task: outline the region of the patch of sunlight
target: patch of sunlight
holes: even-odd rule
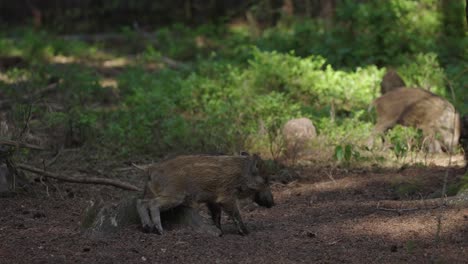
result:
[[[13,75],[11,74],[7,74],[0,72],[0,81],[1,81],[7,84],[12,84],[20,82],[25,82],[31,79],[31,75],[30,72],[24,71],[19,71],[19,72]]]
[[[450,165],[451,166],[463,166],[466,164],[465,161],[464,156],[460,154],[451,156],[447,154],[443,153],[430,153],[432,154],[427,153],[429,154],[417,156],[413,158],[410,159],[410,164],[425,164],[431,166],[439,166],[446,167]]]
[[[351,235],[359,234],[369,236],[380,236],[389,239],[393,239],[397,240],[406,239],[425,238],[429,239],[434,238],[438,227],[438,211],[432,210],[416,210],[399,216],[395,213],[382,212],[381,214],[377,213],[356,219],[350,219],[339,223],[347,228],[341,230],[342,233],[347,233]],[[467,210],[452,209],[446,210],[442,213],[441,230],[441,236],[449,235],[458,232],[458,230],[462,230],[465,224],[463,214],[466,214]]]
[[[112,78],[104,78],[99,80],[99,83],[101,87],[107,87],[116,88],[118,87],[118,83],[116,79]]]
[[[55,63],[64,64],[68,64],[75,63],[77,61],[75,57],[71,56],[70,56],[57,55],[50,58],[50,62]]]
[[[121,67],[127,66],[132,63],[131,62],[130,59],[126,58],[114,58],[116,59],[107,60],[102,63],[102,65],[104,68],[108,68]]]
[[[354,189],[365,188],[371,179],[361,180],[354,178],[350,177],[338,179],[334,179],[333,175],[329,175],[329,179],[319,182],[313,184],[307,183],[299,183],[293,182],[288,184],[288,188],[279,193],[280,196],[286,196],[284,197],[294,196],[298,194],[305,195],[316,192],[320,192],[322,193],[327,192],[331,192],[342,191],[348,189]]]

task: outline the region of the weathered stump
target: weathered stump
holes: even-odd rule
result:
[[[286,145],[286,156],[291,159],[294,160],[302,155],[306,151],[310,141],[317,136],[316,130],[311,120],[307,118],[298,118],[289,120],[284,126],[282,130],[283,137]]]
[[[137,197],[130,197],[123,199],[117,203],[93,202],[85,211],[82,222],[82,226],[85,232],[91,236],[111,234],[116,232],[125,227],[137,225],[141,225],[140,219],[136,207],[136,203]],[[206,219],[200,215],[196,209],[184,206],[180,206],[161,213],[161,219],[164,230],[170,230],[188,228],[200,233],[205,233],[217,236],[221,235],[221,231],[212,224]],[[138,227],[138,232],[143,232]]]

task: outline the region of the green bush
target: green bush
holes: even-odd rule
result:
[[[60,79],[56,98],[63,107],[52,108],[34,107],[34,115],[42,118],[43,125],[49,128],[67,127],[71,130],[79,130],[86,138],[85,142],[119,154],[128,155],[164,155],[170,152],[215,152],[234,153],[244,149],[264,152],[275,158],[283,152],[281,128],[290,118],[307,117],[313,120],[320,138],[314,146],[326,148],[331,157],[346,165],[353,161],[362,160],[367,153],[362,146],[372,131],[374,120],[367,110],[372,100],[379,96],[379,84],[387,67],[396,68],[408,85],[426,88],[452,101],[462,114],[468,111],[466,87],[467,80],[467,38],[441,10],[436,0],[422,0],[356,1],[346,0],[337,2],[334,23],[325,23],[319,19],[291,18],[263,31],[259,36],[250,35],[248,28],[213,25],[191,28],[178,24],[158,29],[153,36],[157,41],[151,42],[129,26],[120,29],[125,43],[115,45],[112,53],[105,53],[105,57],[136,55],[135,63],[123,69],[116,69],[118,96],[109,99],[99,83],[104,74],[97,70],[104,57],[99,45],[67,40],[44,31],[20,30],[0,34],[0,55],[23,55],[31,65],[25,69],[13,69],[1,74],[0,88],[4,94],[17,98],[49,84],[49,80]],[[397,158],[403,158],[410,152],[420,150],[421,134],[415,130],[397,127],[385,136]],[[184,66],[177,70],[164,68],[153,71],[151,65],[160,64],[164,56],[184,61]],[[72,56],[80,60],[73,64],[48,65],[50,58],[57,55]],[[27,106],[22,104],[17,118],[21,119]],[[455,95],[453,100],[448,88],[453,88]]]

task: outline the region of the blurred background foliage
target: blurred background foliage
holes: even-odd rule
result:
[[[128,1],[118,0],[96,1],[87,0],[41,1],[0,1],[0,56],[20,56],[27,66],[1,69],[0,88],[2,98],[21,98],[59,79],[57,93],[48,97],[31,97],[26,101],[18,101],[12,109],[11,119],[20,127],[24,119],[25,106],[32,105],[31,132],[68,138],[65,144],[89,147],[96,151],[118,156],[143,155],[161,156],[174,152],[213,152],[234,153],[244,149],[274,156],[281,154],[280,128],[288,119],[308,116],[314,123],[319,135],[321,148],[330,149],[342,157],[362,158],[358,153],[372,129],[374,118],[368,108],[372,100],[380,96],[380,82],[387,68],[396,69],[408,86],[421,87],[447,98],[463,114],[468,113],[468,42],[463,0],[344,0],[182,1]],[[410,129],[400,128],[388,135],[388,142],[402,142],[401,146],[407,146],[420,135]],[[396,148],[395,155],[400,156],[403,148]],[[112,85],[102,84],[110,80]]]

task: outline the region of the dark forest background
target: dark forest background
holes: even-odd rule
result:
[[[299,0],[211,1],[181,0],[168,1],[80,0],[28,0],[12,1],[0,0],[0,54],[2,58],[0,86],[4,100],[5,117],[11,122],[8,138],[35,141],[40,144],[87,147],[114,157],[128,157],[137,155],[162,156],[174,152],[214,152],[233,153],[246,149],[279,158],[283,152],[280,131],[283,124],[293,117],[307,117],[313,121],[319,135],[314,148],[322,150],[317,159],[334,160],[340,157],[339,149],[347,149],[347,161],[375,161],[376,153],[366,158],[368,151],[363,146],[376,118],[368,109],[370,102],[380,95],[379,87],[383,74],[389,69],[396,69],[408,86],[427,89],[448,99],[463,114],[468,113],[468,53],[466,0],[354,0]],[[421,134],[412,128],[395,128],[386,139],[396,147],[390,153],[400,159],[413,151],[421,151]]]

